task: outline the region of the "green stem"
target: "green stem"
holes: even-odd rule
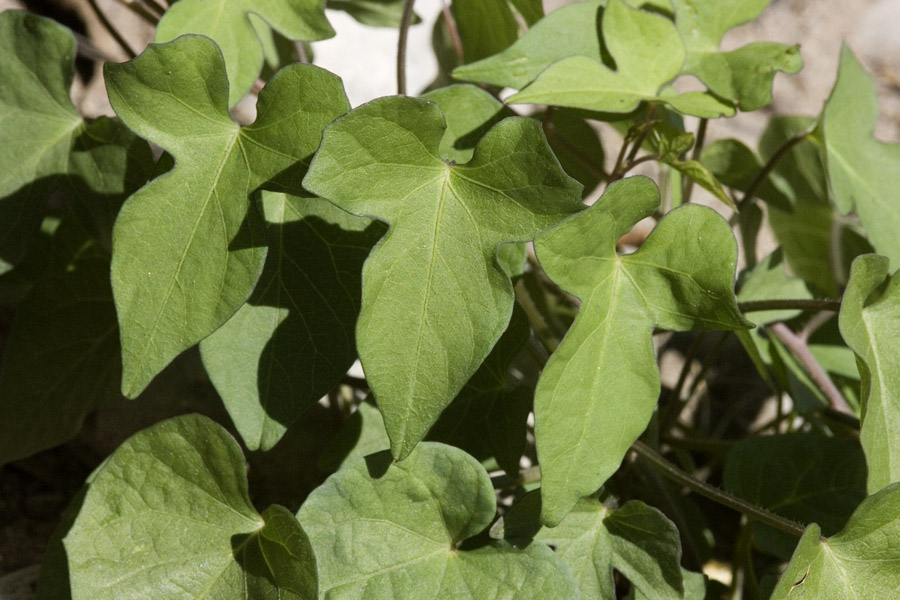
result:
[[[694,146],[691,158],[693,160],[698,160],[704,144],[708,123],[708,119],[702,118],[699,123]],[[691,177],[685,177],[684,188],[682,198],[682,203],[686,203],[690,202],[690,197],[695,183]]]
[[[805,532],[805,526],[780,516],[697,479],[673,465],[642,442],[637,441],[631,445],[631,449],[643,460],[662,474],[692,491],[756,520],[799,538]]]
[[[772,300],[761,300],[738,302],[738,308],[743,313],[774,310],[786,310],[795,309],[811,311],[826,311],[839,312],[841,307],[841,300],[815,299],[774,299]]]
[[[398,49],[397,56],[397,83],[398,95],[406,95],[406,58],[408,38],[408,33],[412,17],[414,0],[405,0],[399,27]]]
[[[737,206],[739,211],[747,202],[752,200],[757,190],[767,178],[777,165],[796,144],[808,139],[809,132],[803,132],[788,139],[772,156],[751,182]]]
[[[97,4],[95,0],[88,0],[88,3],[103,26],[127,55],[129,59],[133,59],[138,55],[130,46],[107,18]]]

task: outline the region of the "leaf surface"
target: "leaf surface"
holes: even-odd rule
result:
[[[804,599],[831,600],[891,598],[900,587],[900,550],[895,542],[900,534],[900,484],[892,484],[864,500],[841,531],[833,537],[822,539],[820,528],[815,524],[809,526],[800,541],[787,568],[771,596],[772,600],[793,600]]]
[[[831,197],[840,211],[845,214],[854,208],[876,252],[889,258],[894,268],[900,267],[900,202],[896,195],[900,186],[900,144],[889,144],[873,139],[872,133],[878,114],[878,102],[873,82],[849,49],[842,49],[837,81],[824,107],[816,134],[823,142],[826,168]]]
[[[594,498],[580,500],[572,511],[556,527],[548,528],[540,526],[541,500],[539,492],[535,491],[528,494],[511,509],[491,530],[491,536],[513,540],[524,538],[537,540],[553,547],[577,582],[582,598],[594,598],[600,600],[615,600],[616,596],[612,569],[617,570],[649,597],[660,599],[681,599],[684,591],[680,565],[681,547],[678,530],[661,512],[638,501],[630,501],[615,509],[608,508]]]
[[[249,500],[244,458],[233,438],[221,427],[201,416],[191,415],[167,420],[130,438],[92,474],[82,508],[64,542],[69,561],[73,598],[114,599],[176,598],[259,599],[289,598],[311,600],[317,597],[316,562],[307,536],[288,510],[274,504],[259,516]]]
[[[450,4],[450,9],[456,23],[463,50],[464,62],[473,62],[502,51],[517,40],[519,28],[508,0],[455,0]]]
[[[625,257],[616,254],[616,242],[641,219],[653,213],[659,203],[659,192],[650,180],[638,176],[614,183],[594,206],[538,236],[535,243],[538,258],[551,279],[584,302],[575,321],[543,371],[536,390],[535,411],[537,451],[542,470],[543,521],[550,526],[558,524],[580,498],[594,492],[617,469],[628,448],[645,429],[658,398],[660,382],[650,339],[654,326],[674,330],[705,329],[737,329],[749,326],[737,310],[733,290],[737,251],[734,237],[723,219],[712,210],[691,204],[669,212],[638,251]]]
[[[900,355],[895,349],[900,330],[900,275],[889,273],[889,261],[885,256],[865,255],[854,260],[849,283],[842,301],[839,323],[842,337],[856,354],[861,378],[861,399],[863,407],[860,438],[868,465],[868,490],[870,494],[893,482],[900,481]]]
[[[241,128],[229,117],[224,63],[214,43],[199,36],[185,36],[171,43],[151,46],[131,63],[106,65],[106,79],[112,106],[131,129],[174,155],[175,167],[131,196],[121,210],[114,229],[112,278],[123,348],[123,394],[134,398],[173,358],[223,325],[248,298],[262,271],[266,253],[262,218],[250,204],[250,197],[258,187],[306,195],[298,185],[325,125],[349,107],[338,77],[310,65],[295,65],[279,72],[260,94],[256,123]]]
[[[268,450],[279,441],[289,425],[307,408],[335,386],[356,358],[354,330],[360,302],[360,278],[363,263],[373,245],[385,230],[380,223],[352,216],[321,199],[298,197],[264,191],[260,202],[267,222],[269,251],[264,272],[251,297],[227,323],[201,342],[200,347],[205,367],[248,448]]]
[[[156,42],[168,42],[184,34],[202,34],[215,41],[224,58],[230,86],[228,93],[228,106],[233,106],[248,92],[259,75],[264,61],[263,47],[249,15],[257,16],[270,27],[292,40],[314,41],[333,37],[334,32],[327,20],[324,11],[324,0],[270,0],[264,3],[251,0],[180,0],[169,8],[158,24],[155,38]]]
[[[330,599],[344,598],[445,599],[553,599],[568,600],[579,597],[575,585],[559,558],[543,543],[534,543],[522,550],[501,542],[470,551],[459,550],[457,545],[488,527],[496,512],[496,501],[489,477],[478,462],[459,449],[432,442],[422,442],[403,462],[395,462],[387,451],[359,459],[340,470],[309,495],[297,516],[310,538],[317,557],[322,598]]]
[[[357,327],[357,344],[362,364],[385,420],[395,457],[402,458],[408,454],[483,361],[507,326],[513,305],[512,284],[495,257],[500,243],[526,240],[581,208],[579,184],[567,177],[548,148],[537,121],[512,117],[497,124],[481,139],[470,162],[456,166],[438,152],[446,124],[440,109],[428,100],[394,97],[372,101],[329,125],[303,185],[353,214],[375,216],[389,223],[391,229],[373,251],[364,267],[362,307]]]

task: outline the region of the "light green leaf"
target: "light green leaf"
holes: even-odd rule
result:
[[[681,548],[678,530],[661,512],[638,501],[631,501],[616,509],[608,508],[594,498],[580,500],[572,511],[555,528],[540,528],[541,498],[538,491],[527,494],[491,530],[491,536],[513,540],[523,538],[534,539],[554,547],[576,581],[582,597],[601,600],[615,600],[616,596],[613,580],[613,569],[617,570],[648,596],[660,600],[682,598],[684,590],[680,565]]]
[[[519,29],[508,0],[453,0],[449,7],[456,23],[463,50],[464,62],[473,62],[503,51],[517,39]]]
[[[508,324],[513,304],[512,285],[495,257],[499,243],[526,240],[581,208],[579,185],[564,174],[549,149],[536,120],[512,117],[499,123],[481,139],[470,162],[463,165],[450,164],[438,151],[446,124],[438,106],[428,101],[403,97],[374,100],[329,125],[303,185],[355,215],[374,215],[390,224],[390,231],[367,259],[363,273],[363,304],[357,327],[357,344],[362,364],[385,420],[395,457],[406,457],[483,361]]]
[[[263,22],[291,40],[315,41],[333,37],[334,32],[327,20],[324,11],[325,0],[271,0],[267,2],[257,2],[253,0],[181,0],[171,6],[158,24],[155,42],[168,42],[184,34],[202,34],[216,42],[224,59],[230,85],[228,93],[228,105],[233,106],[248,92],[259,75],[263,65],[264,57],[263,47],[250,19],[251,14],[261,18],[257,22],[260,26]]]
[[[707,2],[695,0],[671,0],[675,10],[675,22],[687,50],[683,71],[697,76],[714,94],[734,101],[742,111],[752,111],[770,103],[772,82],[776,72],[795,73],[803,66],[797,45],[791,46],[769,42],[752,43],[732,51],[722,53],[718,49],[722,38],[729,29],[754,19],[770,4],[771,0],[719,0]]]
[[[570,56],[552,64],[524,89],[507,100],[511,103],[546,104],[613,113],[627,113],[636,109],[641,101],[654,100],[669,102],[672,96],[662,93],[662,88],[680,73],[685,54],[683,43],[672,22],[660,15],[632,8],[621,0],[610,0],[602,18],[602,38],[609,53],[615,61],[615,71],[605,65],[600,56]],[[695,106],[696,102],[690,101],[680,108]]]
[[[483,89],[470,85],[453,85],[426,93],[422,97],[438,105],[446,120],[446,129],[439,146],[439,156],[457,163],[463,163],[471,160],[477,143],[487,131],[501,120],[514,114],[499,101]]]
[[[806,285],[801,279],[787,275],[784,268],[783,250],[779,247],[761,261],[750,271],[743,278],[737,298],[739,302],[745,302],[759,300],[795,299],[809,299],[813,297]],[[769,311],[754,311],[748,315],[758,325],[774,322],[790,320],[803,313],[799,310],[773,310]]]
[[[839,321],[841,335],[856,355],[861,378],[861,398],[863,409],[860,439],[868,464],[868,490],[870,494],[893,482],[900,481],[900,354],[896,350],[896,342],[900,333],[900,274],[889,275],[889,261],[885,256],[867,255],[856,259],[852,266],[850,280],[843,297]]]
[[[382,224],[352,216],[321,199],[302,198],[264,191],[260,202],[267,222],[269,252],[263,274],[252,295],[233,317],[200,344],[204,365],[248,448],[268,450],[280,440],[287,428],[307,408],[335,386],[356,358],[354,329],[360,301],[360,281],[362,266],[371,248],[384,232]]]
[[[192,415],[167,420],[130,438],[92,474],[82,508],[64,542],[69,561],[73,599],[118,600],[155,598],[264,599],[289,598],[311,600],[317,595],[316,561],[306,534],[289,512],[281,506],[271,506],[260,516],[252,506],[248,494],[244,458],[237,444],[224,429],[204,417]]]
[[[706,165],[701,162],[694,160],[672,160],[664,162],[691,179],[709,192],[720,201],[729,207],[735,209],[736,207],[715,176]]]
[[[824,146],[824,156],[831,197],[840,211],[846,214],[854,207],[876,251],[890,259],[894,268],[900,267],[900,202],[897,197],[897,191],[900,186],[900,144],[889,144],[873,139],[872,133],[878,114],[878,102],[873,82],[847,47],[842,49],[837,81],[824,108],[816,134]]]
[[[175,167],[131,196],[120,212],[114,231],[112,278],[123,348],[123,393],[131,398],[139,394],[154,376],[176,356],[222,326],[248,298],[262,271],[266,253],[260,215],[249,204],[251,194],[260,187],[306,195],[298,185],[325,125],[349,107],[338,77],[310,65],[294,65],[276,74],[260,95],[257,122],[241,128],[230,119],[226,101],[228,88],[222,58],[212,41],[198,36],[186,36],[168,44],[151,46],[131,63],[106,65],[106,78],[111,104],[130,128],[175,156]]]
[[[900,587],[900,553],[896,541],[900,535],[900,484],[892,484],[862,502],[841,532],[831,538],[822,538],[818,525],[810,525],[801,539],[787,568],[771,596],[772,600],[835,600],[892,598]]]
[[[617,468],[629,447],[645,429],[658,399],[660,383],[650,338],[654,326],[675,330],[706,329],[738,329],[749,325],[738,312],[733,291],[737,249],[733,234],[721,216],[707,208],[689,204],[669,212],[638,251],[625,257],[616,254],[616,241],[659,206],[659,194],[652,181],[638,176],[614,183],[594,206],[536,237],[535,245],[539,260],[552,281],[584,302],[575,321],[543,371],[536,390],[535,409],[537,451],[542,470],[543,522],[552,526],[560,522],[580,498],[596,491]]]
[[[69,215],[52,239],[50,262],[27,298],[17,308],[15,318],[5,345],[0,378],[0,465],[57,445],[73,437],[80,429],[85,416],[100,405],[117,397],[121,373],[121,359],[115,312],[109,280],[109,254],[90,238]]]
[[[590,0],[566,6],[554,11],[539,21],[524,35],[502,53],[456,68],[452,74],[455,79],[482,82],[502,87],[521,89],[531,82],[545,69],[558,60],[571,56],[601,57],[601,45],[598,33],[604,2],[597,0]]]
[[[852,513],[865,497],[865,459],[858,445],[848,441],[825,437],[819,434],[795,433],[779,435],[751,437],[733,446],[727,455],[723,477],[726,490],[756,505],[798,522],[805,523],[815,522],[828,534],[834,534],[842,529]],[[754,536],[758,544],[766,551],[787,559],[796,545],[796,538],[767,526],[753,522]]]
[[[320,590],[324,599],[367,598],[390,598],[394,600],[445,599],[569,600],[578,598],[577,588],[557,555],[543,543],[532,543],[522,551],[501,542],[470,551],[459,550],[460,543],[486,529],[497,511],[494,492],[487,474],[477,461],[459,449],[424,441],[403,462],[394,462],[389,452],[378,453],[356,461],[336,473],[310,494],[297,516],[309,536],[318,561]]]

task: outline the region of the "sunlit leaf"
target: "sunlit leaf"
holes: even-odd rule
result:
[[[459,549],[459,544],[484,530],[495,517],[496,501],[489,477],[479,463],[461,450],[437,443],[423,442],[403,462],[395,462],[388,451],[356,460],[336,473],[310,495],[296,516],[309,536],[317,558],[320,588],[325,598],[451,599],[549,599],[570,600],[579,596],[575,584],[559,557],[545,544],[536,542],[521,550],[501,541],[469,551]]]
[[[480,365],[507,326],[513,303],[512,285],[495,257],[499,243],[530,240],[535,234],[581,208],[579,185],[564,174],[549,149],[536,120],[512,117],[497,124],[481,139],[470,162],[456,166],[438,152],[445,128],[444,118],[436,104],[412,98],[396,97],[376,100],[357,109],[329,125],[304,183],[309,190],[358,215],[374,215],[390,224],[390,231],[374,250],[364,266],[362,308],[357,327],[357,343],[362,364],[384,417],[395,457],[405,458]]]
[[[535,406],[537,452],[542,471],[543,521],[551,526],[559,523],[580,498],[597,490],[618,467],[628,448],[646,427],[658,399],[660,383],[650,335],[654,327],[676,330],[703,329],[739,329],[748,325],[737,310],[733,290],[737,250],[735,240],[724,219],[710,209],[690,204],[669,212],[638,251],[625,257],[616,254],[616,242],[641,219],[653,213],[659,204],[659,192],[649,179],[638,177],[616,182],[593,207],[538,236],[535,243],[538,258],[551,279],[584,302],[573,325],[542,373],[536,393]]]
[[[248,298],[261,273],[266,254],[262,219],[250,202],[251,194],[264,184],[268,189],[304,194],[299,182],[326,124],[349,108],[339,78],[311,65],[294,65],[278,73],[260,94],[257,122],[241,128],[228,116],[226,71],[220,53],[210,40],[197,36],[186,36],[167,44],[150,46],[140,57],[126,64],[106,64],[106,80],[112,105],[129,127],[174,155],[175,167],[130,197],[119,214],[114,231],[112,278],[123,348],[123,393],[131,398],[140,393],[154,376],[176,356],[222,326]]]
[[[317,596],[316,560],[305,532],[286,509],[275,504],[259,515],[250,502],[243,455],[234,440],[224,429],[204,417],[192,415],[167,420],[130,438],[91,475],[82,507],[64,542],[71,576],[72,597],[113,600],[157,598],[276,599],[288,598],[310,600]]]

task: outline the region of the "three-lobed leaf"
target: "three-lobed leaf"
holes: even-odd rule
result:
[[[203,598],[218,599],[243,598],[312,600],[318,596],[316,562],[309,539],[292,514],[276,504],[259,515],[250,503],[243,455],[233,438],[219,426],[202,416],[190,415],[167,420],[131,437],[91,475],[80,512],[64,541],[74,599]]]
[[[873,493],[887,485],[900,480],[900,354],[895,350],[900,328],[900,274],[890,274],[888,258],[876,255],[866,255],[858,258],[853,263],[849,282],[842,301],[839,322],[841,334],[849,347],[856,353],[861,379],[861,400],[863,408],[860,439],[868,465],[868,492]]]
[[[339,78],[311,65],[295,65],[279,72],[260,94],[257,121],[241,128],[228,116],[228,88],[222,56],[213,42],[200,36],[184,36],[171,43],[151,46],[139,57],[125,65],[106,64],[106,79],[112,107],[131,129],[174,155],[175,168],[157,178],[129,198],[118,215],[113,236],[112,280],[123,346],[123,394],[134,398],[173,358],[223,325],[249,297],[263,269],[266,252],[262,219],[249,200],[259,187],[305,195],[299,183],[326,124],[349,108]]]
[[[578,592],[562,561],[547,545],[537,542],[521,550],[501,541],[473,550],[460,550],[458,545],[485,529],[494,517],[497,504],[488,474],[476,460],[459,449],[432,442],[422,442],[403,462],[395,462],[387,450],[347,464],[312,493],[296,515],[315,548],[322,597],[328,599],[344,598],[445,599],[578,599]]]
[[[660,383],[651,341],[653,327],[677,330],[702,329],[741,329],[748,325],[737,309],[733,291],[737,251],[733,235],[723,218],[708,208],[688,204],[667,214],[637,252],[619,257],[615,243],[641,219],[653,213],[659,203],[659,192],[650,180],[638,176],[614,183],[594,206],[536,237],[535,246],[538,258],[551,280],[584,302],[575,321],[541,375],[535,397],[535,435],[542,476],[542,520],[549,525],[557,525],[582,497],[596,491],[616,469],[630,446],[647,426],[658,398]]]
[[[259,75],[264,62],[264,51],[255,27],[271,27],[292,40],[314,41],[332,37],[334,33],[324,14],[324,0],[269,0],[265,2],[256,2],[252,0],[180,0],[168,9],[157,26],[155,42],[168,42],[184,34],[202,34],[215,41],[224,59],[230,85],[228,95],[228,106],[234,105],[248,92]]]
[[[512,284],[496,258],[499,244],[526,240],[581,208],[579,184],[567,177],[552,154],[536,120],[509,117],[496,125],[480,140],[469,163],[455,165],[439,151],[445,128],[444,116],[433,102],[396,96],[377,100],[358,108],[329,125],[303,184],[307,189],[354,214],[376,217],[390,224],[388,233],[371,253],[364,267],[362,307],[357,327],[357,344],[362,364],[385,420],[395,457],[406,457],[484,360],[508,324],[513,304]]]

